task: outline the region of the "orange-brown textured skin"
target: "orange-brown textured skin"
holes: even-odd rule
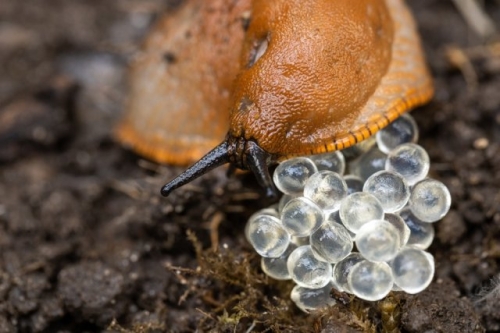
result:
[[[432,96],[432,83],[424,61],[415,26],[411,16],[402,0],[276,0],[272,1],[254,0],[252,20],[246,36],[241,61],[242,67],[248,64],[256,46],[264,39],[268,42],[267,50],[253,65],[242,70],[235,81],[235,90],[232,96],[230,134],[235,137],[243,137],[257,142],[259,146],[279,159],[295,155],[305,155],[343,149],[370,136],[409,109],[426,101]]]
[[[369,137],[407,111],[428,101],[433,95],[432,81],[425,62],[414,21],[403,0],[189,0],[179,13],[161,21],[150,35],[132,68],[129,112],[119,127],[118,138],[142,154],[157,161],[178,164],[191,163],[222,141],[228,129],[232,136],[253,140],[277,159],[343,149]],[[240,18],[251,8],[252,14],[249,30],[244,35]],[[177,55],[178,63],[168,64],[162,59],[167,50]],[[251,62],[264,39],[268,42],[267,48],[255,63]],[[185,38],[188,31],[192,38]]]
[[[158,162],[184,165],[194,162],[223,140],[229,127],[229,97],[234,79],[240,68],[238,62],[244,36],[243,16],[249,13],[251,0],[187,0],[178,11],[161,19],[150,33],[132,63],[130,73],[127,113],[114,133],[118,140],[131,147],[139,153]]]

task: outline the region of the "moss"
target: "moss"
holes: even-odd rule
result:
[[[134,325],[129,329],[124,328],[121,326],[114,320],[109,326],[106,331],[110,333],[154,333],[165,332],[166,328],[164,324],[154,324],[150,323],[144,324],[138,324]]]
[[[401,310],[400,299],[397,293],[392,293],[384,299],[378,302],[378,308],[380,312],[381,320],[381,331],[389,333],[399,333],[401,325]]]
[[[198,325],[198,329],[205,331],[223,332],[227,331],[236,332],[244,332],[251,328],[256,331],[289,332],[313,332],[313,326],[314,318],[306,316],[298,310],[290,299],[289,295],[294,285],[290,282],[276,281],[268,278],[259,269],[260,258],[256,254],[238,250],[222,249],[202,249],[201,244],[193,232],[188,231],[188,237],[194,247],[199,266],[194,269],[188,269],[176,267],[170,267],[187,286],[187,292],[184,297],[197,297],[203,302],[207,310]],[[297,317],[303,317],[298,322]]]

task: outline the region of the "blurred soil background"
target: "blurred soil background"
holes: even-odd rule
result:
[[[260,269],[259,260],[242,236],[246,219],[259,208],[269,205],[249,174],[226,179],[223,167],[173,193],[168,200],[159,196],[160,186],[183,169],[156,165],[129,152],[113,141],[110,132],[125,107],[127,64],[153,21],[164,12],[172,13],[181,0],[86,0],[2,0],[0,4],[0,332],[251,332],[378,332],[500,332],[500,48],[495,38],[483,39],[468,25],[450,0],[409,0],[418,22],[436,85],[436,95],[432,103],[413,112],[421,130],[420,142],[431,154],[431,175],[449,186],[454,204],[448,216],[436,225],[436,239],[430,250],[436,258],[436,277],[426,292],[413,296],[395,292],[383,302],[372,303],[355,300],[312,315],[301,313],[289,300],[292,283],[268,280]],[[487,13],[500,29],[500,1],[483,1]]]

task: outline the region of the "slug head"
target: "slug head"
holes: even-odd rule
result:
[[[253,138],[266,151],[281,159],[293,156],[309,155],[340,137],[349,135],[349,130],[354,130],[362,114],[362,109],[379,85],[391,62],[394,28],[385,0],[253,0],[251,21],[246,32],[240,59],[240,71],[235,79],[230,98],[230,134],[235,137]]]
[[[266,195],[269,197],[276,197],[277,193],[268,170],[268,166],[272,161],[272,156],[261,148],[255,141],[232,137],[228,135],[224,141],[208,153],[197,162],[181,174],[162,187],[161,194],[166,197],[174,190],[188,183],[215,168],[224,164],[229,163],[233,166],[243,169],[251,170],[255,175],[259,184],[266,189]]]

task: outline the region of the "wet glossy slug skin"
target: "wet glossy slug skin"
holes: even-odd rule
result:
[[[317,147],[329,142],[333,139],[349,133],[358,118],[363,106],[374,92],[389,67],[394,36],[394,25],[385,1],[371,0],[274,0],[254,0],[252,8],[252,20],[246,35],[240,62],[242,68],[235,82],[235,90],[231,99],[231,113],[230,134],[235,137],[243,137],[249,140],[254,140],[268,153],[279,156],[310,153]],[[255,60],[255,54],[262,56]]]
[[[240,68],[238,60],[241,52],[244,35],[245,19],[249,14],[251,0],[186,0],[178,10],[161,18],[149,34],[141,47],[132,60],[129,76],[129,86],[127,112],[114,133],[119,141],[132,148],[142,155],[161,163],[186,165],[194,162],[223,140],[229,127],[229,99],[234,79]]]
[[[133,128],[137,139],[129,140],[141,152],[160,161],[182,164],[196,158],[207,149],[207,142],[214,148],[183,173],[163,187],[162,194],[166,195],[217,166],[228,163],[240,168],[249,169],[256,174],[258,182],[272,194],[273,186],[268,170],[268,164],[292,156],[313,154],[343,149],[369,137],[408,110],[429,101],[433,93],[432,81],[426,66],[414,21],[403,0],[253,0],[249,2],[222,0],[211,2],[191,0],[186,16],[197,18],[189,20],[175,19],[174,24],[181,24],[181,35],[173,33],[164,44],[159,38],[148,37],[164,52],[173,46],[182,51],[178,55],[179,62],[160,66],[161,72],[157,74],[154,61],[136,68],[138,74],[132,80],[138,96],[143,86],[152,86],[147,80],[149,75],[162,85],[167,100],[151,93],[146,100],[132,96],[132,107],[122,128]],[[214,141],[228,119],[227,136],[217,146]],[[234,22],[242,23],[246,12],[249,8],[250,22],[245,33]],[[219,17],[213,15],[213,3],[218,4]],[[122,130],[122,141],[132,136]],[[185,39],[186,35],[196,36],[195,42]],[[157,58],[154,48],[146,48]],[[224,26],[232,29],[228,36]],[[226,12],[224,5],[235,10]],[[133,80],[141,77],[143,82]]]

